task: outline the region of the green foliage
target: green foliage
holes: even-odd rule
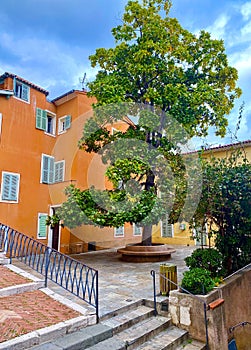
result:
[[[208,270],[210,273],[212,278],[225,276],[225,273],[223,267],[223,258],[222,254],[215,249],[211,248],[206,248],[204,249],[197,249],[189,256],[185,258],[185,262],[186,264],[190,269],[195,268],[202,268]]]
[[[177,19],[168,16],[171,5],[171,1],[161,0],[143,1],[143,5],[136,1],[129,1],[125,8],[122,24],[112,29],[112,33],[115,39],[116,47],[107,49],[103,48],[97,49],[95,54],[89,57],[93,67],[99,67],[100,69],[94,81],[89,83],[90,95],[96,97],[99,105],[118,103],[123,101],[148,104],[159,107],[162,111],[166,112],[180,123],[190,135],[206,135],[209,126],[214,126],[220,136],[225,134],[227,123],[226,115],[230,112],[234,105],[234,100],[240,96],[241,90],[235,86],[238,76],[236,69],[229,66],[225,52],[223,40],[213,40],[208,32],[202,31],[197,35],[193,34],[181,27]]]
[[[159,215],[163,214],[159,208],[161,208],[163,203],[152,190],[129,193],[124,190],[112,190],[100,191],[93,188],[83,191],[71,185],[66,188],[66,193],[69,199],[58,209],[58,215],[64,220],[64,224],[70,228],[73,228],[82,224],[90,224],[102,227],[106,226],[115,227],[121,226],[126,222],[148,224],[149,222],[157,223],[159,220]]]
[[[214,280],[211,276],[210,271],[206,270],[202,268],[194,268],[190,270],[185,272],[182,281],[181,287],[193,294],[199,294],[203,295],[208,293],[214,288],[215,284]]]
[[[235,85],[238,78],[237,70],[229,66],[225,52],[223,41],[211,39],[209,32],[201,31],[197,36],[181,27],[177,19],[168,16],[172,1],[162,0],[129,0],[126,6],[121,24],[111,30],[115,40],[115,47],[107,49],[100,48],[90,57],[91,65],[99,68],[96,79],[88,84],[90,96],[96,96],[97,102],[94,106],[94,116],[87,121],[79,147],[89,153],[94,152],[100,154],[104,163],[109,164],[106,175],[113,184],[114,189],[102,191],[91,189],[82,191],[73,187],[68,187],[66,191],[68,199],[61,209],[61,215],[66,225],[72,228],[85,223],[103,226],[119,226],[127,222],[139,223],[144,226],[156,223],[168,212],[170,222],[176,222],[182,214],[183,205],[189,214],[193,211],[198,199],[193,196],[200,190],[195,182],[200,174],[196,162],[180,154],[180,149],[192,136],[206,135],[209,127],[214,126],[218,135],[225,135],[227,123],[226,115],[233,109],[235,99],[240,96],[241,90]],[[106,126],[121,120],[128,122],[128,129],[112,135]],[[137,117],[136,126],[129,122],[125,116]]]
[[[223,265],[227,273],[231,273],[251,262],[251,213],[250,209],[251,203],[251,166],[245,157],[245,153],[241,150],[231,150],[227,158],[217,159],[212,156],[209,160],[204,162],[203,183],[202,196],[198,207],[194,217],[195,225],[203,227],[206,221],[210,231],[216,235],[216,247],[223,256]]]

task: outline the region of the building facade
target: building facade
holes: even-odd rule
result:
[[[82,135],[83,125],[92,113],[92,106],[94,99],[88,97],[85,91],[73,90],[51,101],[47,100],[48,91],[22,78],[10,73],[5,73],[0,78],[0,184],[0,222],[1,222],[66,254],[133,243],[141,240],[141,230],[135,226],[129,225],[119,228],[107,228],[101,229],[90,226],[84,226],[71,231],[58,225],[51,227],[46,225],[46,216],[55,214],[58,208],[66,199],[63,191],[67,185],[73,184],[82,189],[86,189],[92,184],[103,184],[104,168],[99,159],[78,149],[78,142]]]

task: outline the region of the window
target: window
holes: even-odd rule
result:
[[[165,218],[165,219],[161,221],[161,236],[164,237],[173,237],[173,224],[168,223],[169,218],[168,218],[167,214]]]
[[[18,80],[14,79],[14,96],[23,100],[27,102],[29,102],[30,96],[30,90],[29,86],[25,84]]]
[[[19,192],[20,174],[13,173],[7,172],[2,172],[1,193],[1,201],[16,203],[18,202]]]
[[[59,161],[55,162],[54,157],[47,155],[43,154],[42,156],[41,165],[41,181],[42,183],[51,184],[58,182],[63,182],[64,180],[65,165],[65,161]]]
[[[38,213],[38,217],[37,232],[37,238],[40,239],[46,239],[47,229],[46,220],[47,218],[47,214],[43,213]]]
[[[53,135],[55,135],[55,120],[56,122],[55,114],[52,113],[48,111],[38,108],[36,110],[36,128],[42,130],[43,130],[47,133]]]
[[[124,235],[124,226],[119,226],[121,227],[114,228],[114,236],[117,237],[123,237]]]
[[[58,123],[58,134],[64,133],[65,131],[71,127],[71,117],[70,115],[66,115],[66,116],[59,118]]]
[[[142,227],[136,224],[133,224],[133,235],[136,236],[141,236],[142,234]]]

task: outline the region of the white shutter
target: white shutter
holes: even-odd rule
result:
[[[57,161],[59,162],[55,162],[54,175],[54,182],[63,182],[64,180],[65,161]]]
[[[54,158],[50,156],[44,155],[42,155],[42,167],[41,172],[42,170],[41,179],[42,183],[45,183],[50,184],[54,182]]]

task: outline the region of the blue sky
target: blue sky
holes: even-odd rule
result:
[[[10,0],[1,2],[0,23],[0,75],[6,71],[16,74],[48,90],[50,100],[72,89],[81,89],[80,79],[86,73],[87,81],[93,80],[96,72],[90,67],[88,56],[94,53],[96,48],[103,47],[110,47],[114,44],[110,29],[120,23],[126,0]],[[224,40],[230,65],[236,67],[239,73],[238,85],[243,89],[243,94],[229,117],[229,129],[234,133],[239,109],[242,102],[246,103],[241,125],[238,135],[239,140],[251,139],[251,1],[239,0],[174,0],[170,15],[177,18],[182,26],[194,33],[202,29],[209,31],[213,38]],[[229,136],[223,141],[211,136],[209,143],[219,143],[230,142]]]

